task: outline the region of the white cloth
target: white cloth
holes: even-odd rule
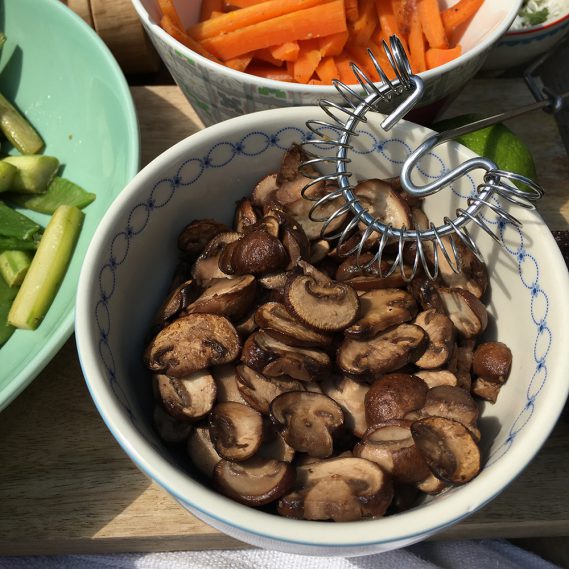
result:
[[[560,569],[556,566],[533,554],[517,547],[506,541],[496,540],[467,541],[453,541],[423,542],[405,549],[368,556],[349,558],[336,557],[324,558],[287,554],[268,550],[214,550],[210,551],[139,554],[47,556],[24,557],[0,557],[0,569],[287,569]]]

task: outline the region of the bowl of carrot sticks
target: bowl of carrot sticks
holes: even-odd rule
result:
[[[441,106],[445,99],[456,94],[484,63],[490,49],[505,33],[518,13],[522,0],[389,0],[207,0],[188,2],[177,0],[131,0],[155,47],[174,79],[206,125],[251,112],[273,108],[315,104],[323,98],[341,103],[341,99],[331,82],[336,78],[349,85],[358,84],[350,63],[355,63],[375,81],[381,80],[368,54],[370,49],[390,79],[394,75],[382,46],[394,33],[400,38],[408,55],[413,72],[424,78],[426,88],[420,106],[425,108]]]

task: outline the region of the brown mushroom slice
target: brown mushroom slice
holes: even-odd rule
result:
[[[379,465],[382,469],[393,477],[395,481],[405,484],[413,484],[421,482],[429,475],[430,471],[422,455],[415,445],[411,432],[411,422],[399,419],[378,424],[368,430],[361,442],[354,447],[354,456],[367,459]]]
[[[457,378],[455,374],[447,370],[419,370],[414,373],[414,375],[422,379],[430,389],[438,386],[445,385],[454,387],[457,386]]]
[[[371,385],[365,397],[365,412],[367,423],[370,427],[394,419],[403,419],[408,413],[422,408],[426,400],[428,389],[424,381],[413,375],[401,373],[394,373],[385,375],[375,380]]]
[[[437,478],[452,484],[463,484],[471,480],[479,473],[481,466],[480,450],[470,431],[460,422],[446,418],[437,416],[422,419],[413,423],[411,430],[415,443],[425,459],[431,470]]]
[[[260,276],[258,279],[259,284],[264,288],[270,290],[283,290],[290,275],[290,273],[286,271],[281,271],[274,273],[269,273],[265,275]]]
[[[193,464],[198,470],[208,478],[212,478],[214,469],[217,463],[222,459],[217,452],[210,436],[209,426],[206,424],[202,424],[196,426],[193,432],[187,442],[187,447],[188,453]]]
[[[445,310],[455,326],[459,334],[466,338],[472,338],[481,334],[486,328],[488,321],[488,315],[485,306],[476,297],[466,290],[457,288],[452,289],[446,288],[439,288],[439,294],[445,308]]]
[[[173,417],[184,420],[195,421],[207,415],[214,405],[217,391],[215,381],[207,369],[190,374],[182,378],[176,378],[163,375],[158,375],[158,387],[164,408]]]
[[[289,490],[294,481],[294,469],[289,463],[268,458],[254,457],[246,461],[237,463],[227,460],[222,460],[214,467],[213,480],[216,487],[223,494],[241,503],[254,507],[258,507],[269,503],[279,498]]]
[[[328,377],[321,384],[323,393],[333,399],[341,407],[344,414],[344,426],[353,433],[356,437],[362,437],[368,428],[365,412],[365,397],[369,389],[369,385],[361,383],[349,378]]]
[[[500,385],[505,383],[510,373],[512,361],[512,353],[506,344],[499,342],[486,342],[479,345],[473,353],[472,366],[472,370],[477,377]]]
[[[211,369],[211,372],[216,384],[216,402],[218,403],[231,401],[245,404],[246,402],[243,398],[239,389],[237,381],[238,376],[237,375],[236,367],[234,363],[227,364],[216,366]]]
[[[329,241],[322,239],[317,241],[316,241],[311,244],[310,256],[309,260],[311,264],[315,265],[324,260],[330,251],[331,247]]]
[[[238,388],[244,400],[254,409],[268,416],[270,404],[275,398],[283,393],[290,391],[298,391],[304,389],[302,382],[291,378],[269,378],[244,365],[239,365],[237,368],[237,382]]]
[[[370,214],[374,217],[379,218],[384,224],[390,224],[396,228],[400,228],[404,226],[408,228],[412,227],[411,211],[408,205],[392,187],[390,184],[378,179],[369,179],[359,183],[353,191],[363,205],[368,207]]]
[[[471,371],[473,359],[473,353],[476,343],[474,339],[460,339],[454,350],[456,358],[451,364],[455,366],[454,372],[457,378],[457,386],[470,392],[472,380]],[[450,365],[446,366],[450,369]]]
[[[255,277],[252,275],[245,275],[234,278],[213,279],[208,286],[198,298],[184,311],[189,314],[194,313],[200,313],[219,314],[228,318],[232,318],[239,319],[245,315],[255,299],[256,287]]]
[[[311,520],[333,520],[338,522],[353,521],[360,519],[381,517],[385,513],[393,497],[393,488],[391,480],[378,465],[364,459],[353,457],[344,457],[317,461],[307,465],[296,467],[296,481],[292,492],[283,496],[278,505],[278,512],[287,517]]]
[[[304,381],[311,381],[330,368],[331,362],[328,354],[316,349],[292,347],[277,340],[261,330],[248,338],[243,347],[241,359],[246,365],[264,374],[272,377],[287,376]]]
[[[425,351],[421,357],[415,361],[415,365],[424,369],[433,369],[441,367],[448,361],[454,346],[455,330],[453,323],[446,315],[438,313],[435,309],[430,309],[417,315],[414,323],[424,329],[428,337],[428,345]]]
[[[333,452],[333,434],[343,425],[344,417],[341,407],[331,398],[322,394],[305,391],[291,391],[280,395],[271,402],[270,409],[271,417],[280,430],[283,437],[289,445],[299,452],[305,452],[311,456],[322,458],[330,457]]]
[[[178,286],[170,293],[157,312],[154,320],[156,324],[161,324],[175,317],[193,302],[194,302],[199,295],[199,289],[191,278]]]
[[[360,376],[364,378],[373,378],[399,369],[408,364],[413,362],[421,356],[427,345],[427,335],[421,327],[411,324],[401,324],[396,327],[383,332],[371,339],[364,341],[347,338],[340,345],[337,356],[337,364],[344,373],[354,376]]]
[[[327,332],[331,332],[341,330],[349,326],[356,318],[359,306],[358,294],[348,285],[333,281],[326,283],[319,283],[312,277],[298,274],[287,281],[284,294],[286,305],[290,312],[310,327]]]
[[[431,473],[425,479],[419,482],[416,486],[418,490],[427,494],[432,495],[436,495],[440,493],[449,487],[449,484],[438,478],[433,474]]]
[[[264,458],[273,459],[288,463],[292,462],[295,456],[296,452],[285,440],[280,433],[276,433],[275,437],[271,440],[263,443],[255,455]]]
[[[156,405],[154,409],[153,418],[153,424],[159,436],[164,442],[173,444],[185,441],[191,434],[193,427],[192,423],[191,423],[186,420],[181,420],[174,417],[167,413],[161,405]]]
[[[368,287],[366,290],[371,290],[385,288],[399,288],[404,286],[405,282],[398,267],[389,277],[379,276],[379,269],[376,261],[367,269],[363,269],[375,256],[374,251],[360,254],[359,260],[355,254],[345,258],[338,267],[335,276],[336,280],[350,283],[354,282],[363,284],[361,290],[364,290],[366,282]],[[383,260],[381,264],[382,275],[386,275],[390,269],[389,261]]]
[[[474,380],[471,387],[471,393],[491,403],[495,403],[497,400],[502,385],[485,379],[486,378],[479,377]]]
[[[240,339],[234,327],[225,317],[209,314],[191,314],[177,319],[161,330],[150,343],[145,352],[144,359],[146,366],[152,371],[163,373],[172,377],[181,378],[214,365],[229,363],[238,357],[240,349]]]
[[[251,201],[254,206],[262,209],[265,204],[272,198],[277,189],[277,173],[273,173],[261,179],[256,185],[251,194]]]
[[[287,310],[284,305],[276,302],[270,302],[264,304],[258,308],[255,315],[255,319],[260,328],[273,337],[291,346],[310,347],[318,347],[330,345],[332,341],[332,336],[310,328],[292,316]]]
[[[408,285],[409,290],[423,310],[428,310],[433,309],[442,314],[446,314],[445,308],[438,291],[438,288],[434,282],[425,276],[417,275]]]
[[[262,442],[263,436],[263,422],[261,414],[247,405],[235,402],[225,402],[216,404],[209,416],[210,436],[216,450],[221,457],[233,461],[243,461],[249,459],[256,453]]]
[[[242,233],[251,226],[255,225],[258,221],[257,215],[249,198],[243,198],[236,203],[234,219],[234,230],[237,232]]]
[[[227,274],[220,269],[219,261],[225,247],[239,239],[241,235],[236,232],[224,232],[217,235],[209,241],[204,249],[195,262],[191,272],[192,277],[199,286],[206,286],[213,278],[226,278]]]
[[[234,274],[241,275],[247,274],[260,275],[274,272],[285,268],[289,262],[289,258],[285,249],[279,239],[264,230],[254,230],[245,234],[232,248],[232,252],[230,264]]]
[[[234,323],[235,328],[241,338],[246,338],[250,335],[257,330],[258,326],[255,321],[255,315],[256,309],[252,309],[246,316],[239,321]]]
[[[357,339],[367,339],[393,326],[409,321],[416,315],[417,309],[416,304],[411,294],[403,290],[390,288],[370,291],[365,293],[359,297],[360,303],[359,319],[343,332],[346,336]],[[448,321],[452,330],[452,322]]]
[[[277,174],[276,181],[277,186],[282,188],[287,182],[294,181],[300,176],[300,166],[309,160],[307,155],[299,144],[293,143],[287,150],[283,156],[279,170]],[[315,169],[307,165],[306,169],[307,173],[315,173]],[[300,197],[300,194],[291,195],[292,202]]]
[[[180,233],[177,240],[178,249],[188,258],[191,260],[198,257],[202,252],[207,244],[215,237],[221,233],[227,233],[231,230],[224,224],[212,219],[202,219],[193,221],[184,228]]]

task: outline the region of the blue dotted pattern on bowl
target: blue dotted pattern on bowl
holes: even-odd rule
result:
[[[114,357],[109,342],[111,320],[108,305],[116,289],[116,283],[121,265],[127,260],[130,242],[144,231],[153,212],[167,205],[178,188],[188,188],[197,182],[207,169],[224,167],[239,155],[257,158],[273,146],[285,151],[293,141],[300,143],[310,138],[310,132],[294,127],[287,127],[271,133],[252,131],[242,138],[238,143],[218,142],[201,158],[192,157],[182,162],[173,178],[159,180],[150,191],[145,202],[139,203],[131,210],[126,227],[115,235],[111,243],[108,260],[99,270],[99,298],[95,308],[95,317],[99,330],[99,354],[106,368],[107,378],[118,401],[127,413],[135,428],[142,433],[127,397],[116,376]],[[547,359],[552,343],[552,333],[546,322],[550,306],[548,296],[540,284],[540,270],[537,260],[524,248],[524,238],[520,229],[497,218],[485,220],[498,226],[499,237],[504,241],[504,232],[508,229],[509,241],[515,241],[517,246],[506,245],[506,250],[516,261],[519,278],[530,296],[531,319],[536,329],[533,351],[535,369],[526,393],[526,402],[509,428],[508,435],[503,443],[493,451],[486,463],[486,467],[496,462],[508,452],[516,437],[529,422],[535,409],[535,402],[548,377]],[[402,146],[407,155],[412,151],[407,143],[397,138],[379,140],[372,132],[361,129],[358,141],[364,146],[353,150],[359,154],[379,153],[385,160],[401,165],[404,161],[392,159],[389,149],[394,145]],[[443,159],[435,153],[430,153],[431,163],[431,172],[418,168],[427,178],[440,177],[448,169]],[[465,195],[452,188],[453,193],[462,198],[467,198],[475,192],[475,181],[468,175],[472,189]],[[432,170],[433,160],[440,165],[439,173]],[[163,449],[153,443],[154,449],[164,456]],[[281,143],[283,137],[288,141],[284,147]],[[538,313],[540,305],[543,311]]]

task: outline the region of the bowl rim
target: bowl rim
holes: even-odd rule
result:
[[[485,505],[504,489],[527,465],[540,448],[553,428],[569,391],[569,381],[560,387],[541,404],[548,410],[535,418],[534,429],[524,433],[524,444],[512,445],[507,460],[511,468],[502,468],[488,476],[488,469],[462,488],[425,507],[384,518],[357,523],[331,523],[288,519],[258,511],[235,502],[213,491],[168,462],[122,413],[107,380],[98,368],[98,341],[91,333],[92,296],[91,289],[98,281],[96,268],[100,250],[111,238],[115,222],[123,216],[121,210],[143,190],[151,179],[158,179],[162,164],[169,164],[188,154],[194,146],[202,147],[207,143],[215,144],[221,136],[245,130],[252,130],[276,117],[278,122],[298,121],[300,117],[311,119],[324,113],[317,107],[306,106],[266,110],[227,120],[198,132],[172,146],[143,168],[125,188],[109,209],[99,225],[86,254],[78,285],[76,320],[76,341],[81,366],[89,391],[100,414],[115,438],[129,456],[142,471],[198,516],[203,515],[207,524],[218,523],[222,528],[231,527],[245,539],[249,536],[302,546],[323,547],[340,552],[344,548],[367,546],[418,540],[456,523]],[[536,213],[538,224],[534,230],[541,241],[555,243],[549,229]],[[569,358],[556,367],[556,376],[569,378]],[[559,271],[559,290],[569,287],[569,273]],[[559,267],[565,267],[561,254],[557,248],[551,251]],[[561,344],[569,341],[569,326],[559,332]],[[558,307],[569,316],[569,299]],[[457,144],[467,157],[475,154]],[[428,129],[407,122],[410,128]]]
[[[308,85],[262,78],[245,72],[241,72],[212,61],[201,55],[191,50],[186,46],[179,42],[162,29],[158,23],[154,21],[143,5],[141,0],[130,0],[144,25],[152,33],[149,35],[156,35],[172,49],[179,51],[185,56],[196,60],[207,69],[227,74],[232,80],[243,81],[244,75],[253,84],[272,89],[286,89],[295,93],[302,93],[311,92],[324,96],[328,96],[338,93],[333,86]],[[513,5],[502,24],[495,29],[485,42],[478,43],[474,48],[462,54],[457,58],[434,69],[425,71],[418,74],[424,81],[428,81],[440,74],[460,67],[492,47],[506,32],[511,25],[520,9],[523,0],[513,0]]]
[[[133,143],[126,163],[130,179],[136,174],[140,165],[140,135],[137,116],[133,98],[125,77],[118,63],[109,48],[98,35],[81,17],[59,0],[45,0],[45,4],[49,5],[49,9],[60,14],[62,21],[66,20],[79,29],[87,36],[105,61],[112,73],[118,87],[116,94],[124,104],[124,110],[129,127],[128,137]],[[57,332],[50,336],[33,358],[33,370],[29,369],[29,363],[0,391],[0,410],[9,405],[41,372],[53,358],[71,336],[74,330],[74,310],[71,310],[63,319]]]
[[[560,24],[569,19],[569,6],[568,6],[564,15],[560,16],[557,20],[545,24],[540,24],[526,28],[518,30],[507,31],[505,35],[506,37],[527,35],[532,33],[545,31]]]

